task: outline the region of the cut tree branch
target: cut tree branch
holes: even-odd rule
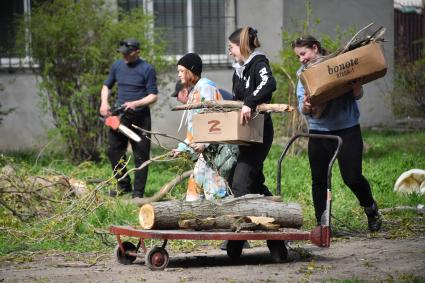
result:
[[[173,108],[172,107],[172,111],[185,110],[206,108],[215,110],[220,111],[233,111],[240,110],[243,105],[243,101],[206,101],[204,102],[180,105]],[[261,104],[257,106],[256,111],[263,113],[273,113],[292,112],[295,108],[287,104]]]
[[[161,189],[152,196],[150,197],[141,198],[137,198],[133,199],[133,203],[138,205],[141,206],[148,203],[155,202],[159,200],[169,192],[173,187],[181,182],[185,179],[189,177],[193,172],[193,170],[189,170],[179,175],[175,178],[169,182],[164,185]]]

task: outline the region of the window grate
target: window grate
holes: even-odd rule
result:
[[[32,68],[38,68],[38,65],[33,62],[29,49],[28,42],[26,43],[25,50],[25,56],[19,53],[16,43],[18,28],[18,23],[19,17],[30,13],[31,4],[34,2],[43,0],[2,0],[0,3],[0,70],[14,71],[16,70]]]
[[[424,13],[405,13],[395,9],[394,24],[395,30],[394,34],[395,46],[395,62],[398,64],[405,64],[423,58],[425,50],[425,44],[424,40],[425,36],[425,18]]]
[[[178,58],[188,52],[195,52],[201,55],[204,63],[211,67],[230,67],[232,62],[227,53],[227,37],[236,27],[236,5],[235,0],[116,0],[119,7],[125,10],[129,10],[142,7],[155,15],[155,28],[161,32],[162,39],[168,43],[167,54]],[[50,0],[0,0],[0,69],[7,69],[11,70],[23,68],[35,68],[39,66],[33,62],[28,47],[25,54],[21,59],[15,47],[17,28],[17,17],[30,12],[31,4]]]
[[[227,35],[234,30],[236,25],[235,0],[153,0],[152,11],[155,17],[154,25],[157,31],[161,33],[161,39],[167,42],[167,54],[171,56],[180,56],[188,52],[195,52],[201,55],[204,63],[211,66],[230,66],[232,62],[231,58],[227,54]],[[127,2],[131,0],[124,0],[119,7],[129,10],[131,5]],[[133,0],[140,8],[142,0]]]

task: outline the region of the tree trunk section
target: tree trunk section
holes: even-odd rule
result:
[[[279,229],[280,225],[274,222],[274,218],[268,217],[246,216],[235,216],[227,215],[225,216],[220,216],[216,218],[192,219],[180,220],[178,224],[181,229],[208,230],[214,230],[229,229],[233,231],[250,230],[264,230],[275,231]]]
[[[139,222],[143,229],[173,229],[186,228],[197,229],[195,223],[201,223],[199,229],[208,229],[213,227],[212,223],[216,222],[216,229],[232,228],[223,224],[223,219],[228,219],[253,216],[262,217],[269,217],[274,219],[273,224],[277,224],[281,227],[296,228],[300,228],[303,223],[303,218],[301,206],[296,203],[284,203],[280,201],[276,201],[276,197],[267,197],[260,195],[251,195],[235,198],[231,197],[221,200],[217,200],[213,202],[205,200],[191,202],[181,201],[175,201],[157,202],[143,205],[140,209],[139,216]],[[231,220],[227,223],[233,223]],[[263,225],[257,223],[256,225]],[[251,222],[254,222],[251,218]]]

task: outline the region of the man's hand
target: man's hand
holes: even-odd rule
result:
[[[153,94],[149,94],[149,95],[141,99],[133,101],[129,101],[122,104],[125,108],[125,110],[131,109],[134,110],[137,108],[147,107],[156,102],[157,100],[157,95]]]
[[[249,121],[251,117],[251,108],[245,105],[243,105],[241,110],[240,123],[240,124],[244,125],[249,122]]]
[[[134,110],[138,107],[139,107],[139,105],[138,101],[129,101],[131,102],[126,102],[123,104],[121,105],[125,107],[124,111],[125,110],[131,109]]]
[[[106,116],[111,114],[110,109],[110,107],[108,103],[102,103],[99,110],[100,114],[105,117]]]

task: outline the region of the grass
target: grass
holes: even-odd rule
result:
[[[32,219],[28,222],[23,223],[17,220],[4,206],[0,206],[0,226],[13,229],[0,229],[0,256],[13,252],[42,250],[83,251],[95,251],[110,250],[96,231],[105,230],[111,225],[125,224],[137,225],[137,207],[127,202],[127,197],[112,199],[106,196],[107,190],[115,186],[110,183],[97,198],[103,204],[92,212],[87,212],[81,219],[71,218],[72,222],[55,223],[49,222],[49,227],[41,225],[39,219]],[[364,131],[364,139],[368,149],[364,155],[363,170],[372,187],[374,197],[382,209],[402,205],[414,206],[425,203],[425,197],[416,194],[400,195],[393,192],[393,185],[400,174],[412,168],[425,168],[425,132],[404,133]],[[37,153],[2,153],[0,160],[0,167],[10,163],[23,175],[32,175],[61,174],[87,181],[108,179],[111,175],[110,163],[105,158],[99,163],[85,162],[77,166],[72,164],[61,154],[51,154],[37,157]],[[306,152],[293,156],[287,156],[283,163],[282,194],[284,201],[301,203],[304,214],[304,229],[308,230],[315,225],[314,214],[311,196],[311,177]],[[332,213],[337,220],[333,221],[336,228],[341,227],[366,233],[366,218],[354,195],[343,183],[336,163],[333,169],[332,188],[333,196]],[[151,196],[164,184],[175,176],[177,172],[182,172],[189,169],[189,162],[163,162],[150,165],[146,192],[146,196]],[[391,236],[397,237],[414,235],[411,228],[416,219],[413,213],[398,213],[385,216],[387,221],[398,222],[398,228],[391,231]],[[272,192],[276,192],[276,165],[283,146],[275,144],[272,148],[264,167],[266,182]],[[69,224],[73,223],[72,233],[59,239],[44,236]],[[171,248],[190,250],[197,246],[192,241],[170,241]],[[174,189],[167,198],[181,198],[185,190],[184,184]],[[160,150],[153,150],[152,157],[160,154]],[[114,237],[106,235],[106,239],[114,243]],[[94,189],[96,183],[89,186]],[[19,236],[21,231],[25,237]]]
[[[393,132],[378,132],[364,131],[364,139],[367,150],[363,157],[363,173],[370,183],[374,197],[381,208],[392,207],[402,205],[414,206],[425,203],[425,196],[420,196],[416,194],[406,195],[398,195],[392,190],[396,180],[403,172],[415,168],[425,168],[425,132],[405,133],[401,134]],[[311,176],[306,153],[296,156],[289,156],[284,162],[282,178],[282,193],[284,199],[301,203],[304,209],[305,221],[307,226],[314,225],[314,214],[311,197]],[[349,189],[343,182],[336,161],[332,173],[332,193],[333,197],[332,208],[332,214],[344,223],[354,229],[365,229],[365,219],[364,214],[356,199]],[[276,187],[276,169],[277,159],[283,146],[275,146],[266,161],[265,168],[268,186],[273,189]]]

